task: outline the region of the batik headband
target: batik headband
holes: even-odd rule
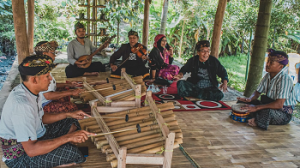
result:
[[[19,66],[18,68],[21,75],[37,76],[46,74],[49,72],[54,68],[55,68],[57,64],[53,64],[51,57],[44,55],[32,55],[34,56],[29,56],[25,58]]]
[[[75,31],[75,33],[77,29],[81,28],[85,29],[85,27],[82,23],[78,22],[75,24],[75,29],[74,27]]]
[[[135,30],[134,32],[132,29],[128,32],[128,37],[131,35],[137,36],[138,38],[138,34]]]
[[[272,49],[267,51],[269,51],[268,59],[271,59],[269,60],[277,62],[283,65],[287,65],[289,62],[288,57],[287,59],[287,54],[285,52],[281,51],[276,51]]]
[[[55,49],[58,47],[58,43],[55,41],[49,41],[51,42],[46,42],[42,44],[39,44],[39,42],[35,48],[35,52],[45,52],[57,50]]]

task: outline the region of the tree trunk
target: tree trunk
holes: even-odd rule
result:
[[[33,54],[34,50],[33,48],[34,46],[33,42],[34,44],[34,0],[29,0],[27,1],[28,11],[28,28],[27,32],[29,48],[29,53],[32,54]]]
[[[272,4],[272,0],[260,0],[260,4],[257,22],[254,41],[253,50],[251,57],[250,67],[249,74],[249,78],[248,78],[244,95],[248,97],[249,96],[255,91],[261,79],[262,73],[265,57],[267,46],[268,35],[270,24],[271,12]]]
[[[185,25],[186,20],[185,19],[182,23],[182,28],[180,41],[179,52],[179,58],[181,58],[182,51],[181,53],[182,50],[183,38],[183,37]]]
[[[119,40],[120,36],[119,38],[120,34],[119,36],[120,26],[120,20],[118,20],[117,27],[117,46],[119,46]]]
[[[218,58],[219,50],[220,41],[222,25],[223,20],[227,3],[227,0],[219,0],[219,2],[217,10],[215,17],[213,33],[211,49],[211,55],[216,57],[217,58]]]
[[[168,0],[164,0],[163,8],[162,13],[161,25],[160,34],[165,34],[165,30],[167,21],[168,5]]]
[[[26,26],[25,11],[24,4],[24,0],[13,0],[12,2],[13,16],[15,32],[16,44],[17,48],[18,60],[19,65],[22,62],[25,57],[29,56],[29,50],[27,37]]]
[[[144,15],[143,30],[143,45],[147,46],[148,42],[149,28],[149,17],[150,7],[149,9],[150,4],[149,0],[145,0],[144,3],[145,1],[144,8]]]

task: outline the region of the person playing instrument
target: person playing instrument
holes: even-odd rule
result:
[[[123,44],[118,51],[117,51],[111,56],[110,60],[110,64],[112,72],[111,77],[113,77],[120,78],[121,70],[121,68],[126,68],[126,73],[131,75],[134,76],[138,76],[142,75],[144,79],[150,75],[148,70],[145,66],[145,61],[147,57],[145,55],[146,53],[141,54],[141,59],[136,53],[132,52],[137,49],[139,53],[141,48],[147,52],[147,48],[138,42],[139,38],[138,33],[132,30],[131,29],[128,33],[129,43],[127,44]],[[122,55],[122,62],[120,67],[117,67],[117,65],[115,65],[115,61],[121,57]]]
[[[72,111],[78,110],[77,106],[74,103],[70,102],[70,96],[78,96],[80,92],[84,91],[81,89],[77,89],[67,90],[66,87],[73,87],[78,86],[78,83],[74,82],[70,83],[56,83],[56,81],[50,72],[50,75],[52,79],[48,88],[48,90],[40,93],[42,98],[42,107],[44,108],[44,112],[49,113],[71,112]],[[40,41],[35,47],[35,52],[37,55],[44,56],[48,56],[52,59],[53,63],[55,60],[55,51],[58,46],[57,42],[55,41],[47,42],[49,41]],[[61,91],[56,91],[58,90],[63,90]]]
[[[85,29],[84,25],[79,22],[77,22],[75,26],[75,33],[77,36],[77,38],[71,41],[68,45],[67,49],[68,61],[70,64],[66,67],[65,71],[67,78],[71,78],[80,76],[85,75],[99,75],[98,71],[105,72],[105,66],[100,62],[92,62],[90,66],[86,68],[83,68],[84,65],[88,63],[88,60],[86,60],[81,62],[77,60],[82,56],[86,56],[97,50],[97,48],[93,46],[91,41],[87,38],[85,38],[86,29]],[[104,45],[108,45],[106,42]]]
[[[281,51],[277,51],[273,50],[268,55],[268,61],[265,68],[267,72],[261,81],[255,92],[248,98],[242,98],[238,97],[238,101],[247,103],[248,104],[241,108],[242,110],[246,110],[254,117],[248,120],[248,124],[251,126],[257,126],[262,129],[267,130],[269,125],[283,125],[288,124],[291,120],[294,107],[297,103],[293,85],[293,81],[288,74],[288,67],[285,66],[288,64],[288,56],[285,52]],[[261,96],[261,101],[257,100],[262,93],[266,94]]]
[[[47,90],[52,79],[49,72],[55,67],[51,59],[52,58],[34,55],[25,58],[18,67],[23,82],[14,88],[9,95],[3,107],[0,123],[0,137],[2,145],[3,157],[2,159],[8,167],[43,167],[47,168],[54,167],[61,165],[67,165],[85,162],[86,159],[74,144],[85,142],[88,138],[89,135],[96,135],[79,129],[81,129],[77,119],[82,119],[88,115],[81,111],[77,111],[65,113],[55,114],[44,113],[42,106],[41,97],[39,96],[39,92]]]
[[[173,48],[168,45],[166,37],[162,34],[158,34],[155,38],[154,41],[155,41],[153,46],[154,46],[149,55],[149,57],[151,60],[150,66],[151,68],[151,73],[153,80],[156,76],[156,73],[158,73],[158,77],[161,77],[165,79],[172,80],[174,79],[174,76],[178,74],[180,68],[176,65],[171,65],[174,59],[173,56]]]
[[[228,76],[225,68],[221,64],[215,57],[210,55],[210,42],[206,40],[202,40],[197,42],[196,47],[197,55],[189,59],[185,65],[180,69],[179,74],[175,77],[179,79],[187,72],[191,72],[191,77],[188,78],[187,81],[180,80],[177,83],[178,94],[182,97],[186,97],[190,96],[199,98],[200,99],[217,101],[221,100],[224,96],[222,89],[225,93],[227,90]],[[222,82],[219,88],[218,87],[217,74],[221,78]]]

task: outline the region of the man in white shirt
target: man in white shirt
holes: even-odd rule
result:
[[[81,143],[87,140],[89,135],[95,135],[86,131],[80,130],[80,126],[77,119],[82,119],[86,116],[90,116],[79,110],[74,112],[55,114],[44,113],[42,106],[41,97],[39,96],[39,92],[47,90],[49,84],[52,79],[49,73],[55,66],[53,63],[51,58],[47,56],[27,56],[19,66],[20,73],[23,83],[14,88],[9,95],[4,105],[0,122],[0,135],[2,144],[3,156],[3,160],[8,167],[41,167],[46,168],[55,167],[61,165],[67,165],[85,162],[85,159],[76,146],[72,145],[72,143]]]

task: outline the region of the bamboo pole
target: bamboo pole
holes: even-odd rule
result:
[[[13,17],[15,32],[16,43],[18,58],[18,63],[20,64],[23,60],[25,58],[28,56],[29,56],[29,51],[27,35],[26,28],[25,10],[24,5],[24,0],[14,0],[12,1]]]

